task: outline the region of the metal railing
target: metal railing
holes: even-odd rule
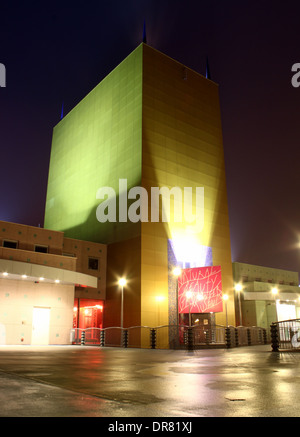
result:
[[[271,328],[271,343],[273,351],[286,350],[300,350],[300,319],[292,319],[294,320],[289,320],[277,322],[272,323]]]
[[[91,345],[98,345],[102,347],[139,347],[164,349],[166,348],[177,349],[188,349],[188,350],[201,348],[224,347],[228,348],[233,347],[254,345],[267,343],[267,337],[265,328],[240,326],[238,327],[217,325],[207,326],[165,325],[155,327],[143,326],[135,326],[127,328],[116,327],[98,328],[88,328],[84,329],[76,328],[72,329],[70,335],[70,341],[72,344]]]

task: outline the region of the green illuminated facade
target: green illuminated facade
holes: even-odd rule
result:
[[[141,184],[142,122],[142,44],[96,87],[54,128],[50,164],[44,226],[49,229],[63,231],[67,237],[103,243],[108,243],[135,236],[139,234],[139,226],[129,222],[116,225],[112,223],[100,224],[96,218],[96,209],[100,202],[96,197],[97,190],[101,187],[112,187],[118,195],[119,179],[127,179],[128,188]]]

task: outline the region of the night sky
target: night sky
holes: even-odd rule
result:
[[[146,23],[147,44],[200,73],[205,74],[206,55],[208,56],[212,79],[220,85],[220,93],[232,247],[232,260],[270,267],[300,271],[300,220],[299,195],[300,89],[291,85],[293,63],[300,63],[300,1],[259,1],[141,0],[71,1],[12,1],[2,2],[0,14],[0,62],[6,67],[6,87],[0,88],[0,219],[34,226],[43,225],[49,161],[53,128],[59,121],[63,101],[65,115],[114,68],[142,42],[144,19]]]

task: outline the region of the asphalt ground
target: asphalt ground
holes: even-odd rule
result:
[[[101,348],[97,346],[55,346],[39,347],[23,346],[0,346],[0,418],[7,418],[109,418],[107,423],[117,428],[124,418],[149,418],[152,422],[157,421],[161,422],[171,418],[177,427],[184,427],[183,423],[196,418],[268,418],[283,417],[296,418],[300,416],[300,352],[272,352],[270,345],[244,347],[229,349],[225,349],[186,351],[112,348]]]

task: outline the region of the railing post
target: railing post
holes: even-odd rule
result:
[[[85,331],[83,330],[81,334],[81,345],[85,345]]]
[[[193,337],[193,328],[191,327],[188,328],[187,337],[187,349],[189,350],[193,350],[194,346]]]
[[[100,346],[103,347],[104,347],[105,343],[105,332],[106,331],[102,330],[100,332]]]
[[[278,352],[279,350],[279,341],[278,328],[278,324],[276,323],[272,323],[270,327],[271,329],[271,341],[272,351],[274,351]]]
[[[129,330],[125,329],[123,331],[123,347],[126,348],[128,347],[128,331]]]
[[[155,349],[156,347],[156,330],[155,328],[151,328],[150,331],[150,345],[152,349]]]
[[[225,339],[226,347],[229,348],[231,347],[231,332],[229,327],[226,327],[225,330]]]

